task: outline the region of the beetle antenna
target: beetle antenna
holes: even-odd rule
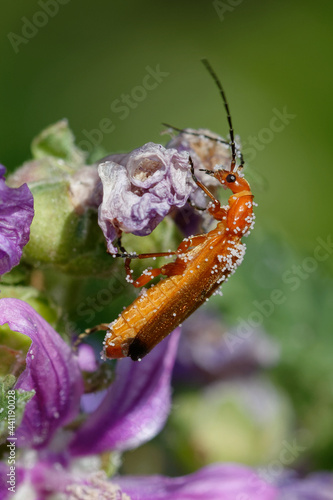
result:
[[[222,139],[218,137],[212,137],[203,133],[197,132],[188,131],[187,129],[182,129],[166,123],[162,123],[162,125],[168,128],[170,128],[181,133],[198,137],[202,138],[203,137],[212,141],[228,145],[230,145],[230,142]]]
[[[227,114],[227,118],[229,126],[230,143],[232,156],[231,167],[231,171],[235,170],[236,162],[236,151],[232,121],[227,100],[221,83],[213,69],[207,59],[202,59],[202,62],[212,77],[216,84],[220,92],[224,105]]]

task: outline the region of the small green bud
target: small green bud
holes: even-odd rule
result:
[[[58,158],[64,160],[68,166],[78,167],[85,163],[87,154],[75,145],[75,138],[73,133],[69,127],[66,119],[63,119],[42,131],[33,141],[31,147],[33,158],[38,159],[48,157]]]

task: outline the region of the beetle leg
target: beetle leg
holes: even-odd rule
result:
[[[153,279],[161,274],[168,276],[182,274],[186,267],[186,264],[178,257],[175,262],[172,262],[158,268],[151,269],[146,271],[134,281],[132,276],[133,272],[130,267],[130,263],[133,258],[145,259],[146,258],[180,255],[190,251],[193,247],[197,246],[206,241],[207,236],[204,234],[202,235],[196,235],[185,239],[181,242],[176,251],[164,252],[156,253],[138,254],[134,256],[129,256],[125,258],[125,269],[128,281],[136,287],[140,287],[143,286]]]
[[[86,329],[84,332],[84,333],[79,334],[73,345],[74,351],[81,343],[81,342],[91,334],[97,331],[103,330],[106,331],[109,329],[109,324],[105,323],[102,323],[92,328]]]
[[[224,216],[225,217],[227,213],[227,209],[221,207],[220,203],[214,196],[196,177],[194,171],[194,166],[193,161],[191,157],[189,157],[190,166],[192,177],[194,181],[204,192],[211,200],[212,202],[211,206],[209,206],[208,210],[211,215],[217,220],[222,220]]]
[[[134,259],[143,259],[150,258],[165,257],[177,255],[184,253],[190,249],[202,243],[206,240],[206,234],[201,235],[197,235],[186,238],[181,242],[176,251],[159,252],[155,253],[135,254],[131,254],[126,252],[122,254],[116,254],[115,257],[121,257],[125,258],[125,269],[129,265],[130,261]]]
[[[130,263],[131,259],[127,258],[125,261],[125,268],[128,281],[132,283],[136,287],[141,287],[143,286],[156,277],[160,275],[171,276],[182,274],[186,268],[186,264],[180,259],[178,259],[174,262],[169,263],[164,265],[159,268],[150,269],[143,272],[141,276],[140,276],[134,280],[132,276],[133,271],[130,268]]]
[[[178,247],[177,252],[177,254],[182,253],[189,251],[189,249],[199,245],[200,244],[206,241],[207,237],[206,233],[201,235],[198,235],[186,238],[182,241]]]
[[[131,253],[126,251],[123,253],[112,254],[114,258],[115,257],[120,257],[131,260],[136,259],[142,259],[158,257],[166,257],[175,255],[178,253],[175,251],[160,252],[154,253],[149,253],[141,254]]]
[[[218,204],[213,203],[212,205],[208,207],[208,212],[215,218],[213,219],[221,221],[225,218],[226,218],[228,212],[228,208],[221,207],[220,203],[218,201]]]
[[[122,246],[121,237],[121,233],[116,242],[116,243],[118,247],[122,253],[126,253],[126,251],[124,247]]]

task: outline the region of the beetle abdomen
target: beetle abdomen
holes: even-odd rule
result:
[[[245,247],[240,242],[239,238],[235,235],[222,238],[217,242],[211,240],[197,248],[187,254],[188,264],[185,273],[161,280],[158,284],[142,291],[139,297],[119,315],[118,319],[111,324],[105,339],[105,355],[110,358],[116,358],[129,356],[134,360],[142,358],[158,343],[170,333],[207,299],[239,265],[244,255]]]

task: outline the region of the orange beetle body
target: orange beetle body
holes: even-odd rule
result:
[[[179,325],[213,294],[242,261],[246,246],[241,243],[241,237],[248,232],[253,222],[253,197],[248,183],[241,175],[229,170],[220,170],[213,174],[225,187],[230,188],[234,193],[229,199],[229,207],[221,207],[217,200],[208,210],[219,221],[216,228],[206,234],[184,239],[176,252],[178,256],[174,263],[170,263],[151,273],[144,274],[134,282],[134,286],[141,286],[158,274],[167,274],[168,276],[156,285],[144,290],[134,302],[124,310],[114,322],[108,325],[101,325],[99,327],[107,330],[105,341],[105,354],[107,358],[120,358],[129,356],[134,360],[140,359]],[[230,175],[234,181],[228,182]]]

